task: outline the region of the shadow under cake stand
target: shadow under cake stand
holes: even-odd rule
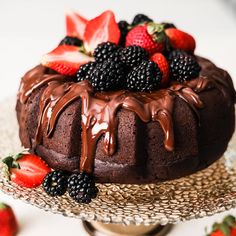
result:
[[[236,134],[232,139],[226,152],[222,158],[206,169],[189,176],[175,180],[157,184],[140,185],[116,184],[98,184],[99,192],[99,196],[89,204],[79,204],[74,201],[66,194],[61,197],[51,197],[46,194],[41,187],[33,189],[23,188],[9,181],[1,176],[0,181],[0,189],[5,193],[32,205],[50,212],[83,220],[83,224],[86,230],[90,235],[99,236],[133,235],[140,236],[165,235],[170,229],[170,225],[183,221],[209,216],[232,208],[236,206],[236,171],[233,167],[236,157]],[[4,157],[10,153],[16,153],[22,150],[18,136],[18,129],[14,109],[14,97],[0,103],[0,131],[1,135],[0,146],[0,157]]]

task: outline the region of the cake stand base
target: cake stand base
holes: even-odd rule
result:
[[[161,226],[160,224],[151,225],[147,226],[143,225],[135,226],[132,225],[128,226],[117,224],[106,224],[98,222],[91,222],[83,221],[83,225],[85,229],[89,234],[91,236],[143,236],[163,236],[167,234],[170,230],[172,226],[170,225]]]

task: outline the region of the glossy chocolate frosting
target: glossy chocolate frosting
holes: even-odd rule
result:
[[[175,137],[173,123],[173,113],[176,97],[182,99],[191,109],[201,125],[201,119],[199,115],[199,109],[202,109],[205,105],[199,96],[200,93],[213,89],[219,90],[229,107],[235,98],[235,93],[232,82],[227,73],[221,69],[217,68],[208,60],[198,57],[202,70],[199,77],[195,79],[182,84],[175,82],[171,83],[169,87],[150,93],[132,92],[124,90],[112,92],[94,92],[92,87],[88,81],[83,81],[79,83],[74,82],[64,76],[56,74],[48,74],[46,68],[41,65],[37,66],[27,73],[22,79],[19,91],[18,98],[23,106],[27,104],[27,100],[33,92],[41,87],[46,86],[40,98],[40,105],[39,120],[36,134],[32,146],[35,147],[42,142],[43,129],[46,128],[48,138],[52,137],[55,129],[57,125],[57,121],[61,113],[73,102],[80,99],[82,104],[81,112],[82,142],[82,150],[80,160],[80,170],[92,173],[94,166],[94,161],[98,140],[104,135],[103,146],[105,154],[112,157],[116,151],[117,141],[117,131],[119,121],[117,115],[119,110],[124,109],[133,112],[145,123],[152,121],[159,123],[164,133],[164,146],[167,151],[173,152],[175,147]]]

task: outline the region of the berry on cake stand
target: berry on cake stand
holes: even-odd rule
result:
[[[165,235],[170,229],[170,225],[182,221],[207,216],[236,206],[236,171],[228,165],[229,157],[236,156],[235,146],[236,138],[232,139],[225,156],[216,161],[220,157],[213,155],[212,159],[200,166],[183,168],[181,161],[178,166],[183,172],[173,173],[172,166],[164,167],[163,173],[155,172],[149,168],[149,177],[139,173],[141,169],[135,169],[127,178],[117,174],[117,169],[97,171],[95,156],[98,140],[104,144],[104,155],[112,159],[117,150],[117,134],[118,120],[116,116],[120,107],[134,113],[141,123],[158,122],[163,133],[162,141],[159,148],[163,148],[164,154],[169,153],[177,158],[174,132],[176,128],[173,124],[174,101],[177,97],[192,111],[191,115],[200,123],[198,110],[205,108],[198,93],[214,87],[222,97],[230,101],[228,106],[235,107],[231,97],[235,96],[230,77],[208,61],[194,55],[195,41],[192,36],[178,29],[171,23],[154,23],[152,19],[142,14],[136,15],[131,24],[125,21],[116,22],[113,12],[107,11],[91,20],[87,20],[76,13],[71,12],[67,13],[67,35],[54,50],[44,55],[40,65],[34,68],[23,77],[18,96],[17,110],[21,131],[29,132],[29,137],[21,134],[22,144],[27,143],[28,151],[4,158],[2,164],[4,175],[0,179],[0,187],[5,193],[48,211],[83,220],[84,227],[92,235]],[[81,156],[70,164],[60,162],[60,158],[54,161],[55,150],[50,150],[50,156],[36,148],[40,145],[43,147],[43,141],[52,139],[60,114],[71,104],[81,99]],[[18,128],[11,100],[4,104],[0,104],[1,109],[0,120],[0,131],[4,137],[0,142],[0,158],[10,152],[15,152],[21,148],[17,132]],[[45,88],[40,99],[38,123],[33,131],[28,129],[23,111],[26,107],[27,101],[35,90]],[[213,69],[218,71],[213,79],[207,78],[206,71]],[[230,129],[225,140],[233,135]],[[225,79],[225,83],[217,80],[219,76]],[[69,128],[73,125],[64,124],[60,127]],[[109,171],[110,175],[104,176],[100,174]],[[60,141],[64,142],[67,137],[63,137]],[[164,182],[156,182],[160,178]],[[104,134],[104,140],[99,140]],[[232,107],[231,113],[235,114]]]

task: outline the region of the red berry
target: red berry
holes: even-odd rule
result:
[[[16,219],[16,218],[13,211],[10,206],[7,205],[3,203],[0,203],[0,235],[3,236],[14,236],[17,234],[18,230],[18,225]]]
[[[20,186],[29,188],[33,188],[39,186],[42,182],[45,177],[51,170],[42,159],[38,156],[31,154],[19,154],[14,158],[11,156],[7,157],[3,159],[3,163],[7,164],[10,180],[12,181]]]
[[[163,54],[161,53],[156,53],[152,55],[150,59],[156,63],[160,69],[162,73],[162,77],[161,84],[163,87],[167,86],[167,85],[169,81],[169,65],[167,60]]]
[[[236,227],[235,227],[231,229],[230,236],[236,236]]]
[[[73,75],[77,72],[81,65],[94,60],[93,58],[88,56],[81,52],[79,52],[79,48],[75,46],[65,45],[61,45],[49,53],[43,56],[41,63],[43,65],[52,69],[63,75],[67,75],[69,76]]]
[[[76,37],[77,37],[82,40],[84,39],[84,33],[86,25],[88,21],[88,20],[84,18],[78,14],[74,12],[70,11],[71,12],[67,12],[66,17],[66,24],[67,36]]]
[[[151,55],[157,52],[162,52],[165,48],[165,42],[166,38],[163,25],[161,25],[153,23],[149,23],[144,25],[139,25],[130,30],[126,37],[126,47],[131,45],[135,45],[139,46],[143,48]]]
[[[212,236],[225,236],[225,234],[222,234],[224,233],[220,230],[217,230],[213,232],[209,235]]]
[[[171,46],[175,49],[180,49],[190,53],[193,53],[195,49],[196,45],[195,40],[191,35],[182,31],[178,29],[172,28],[168,28],[170,29],[166,29],[165,32],[168,37],[170,41]]]
[[[95,48],[96,48],[98,44],[109,41],[110,42],[117,44],[119,43],[120,35],[120,31],[117,23],[116,22],[114,13],[111,11],[106,11],[102,13],[102,14],[88,22],[85,29],[84,39],[85,43],[85,47],[88,52],[93,52]]]

